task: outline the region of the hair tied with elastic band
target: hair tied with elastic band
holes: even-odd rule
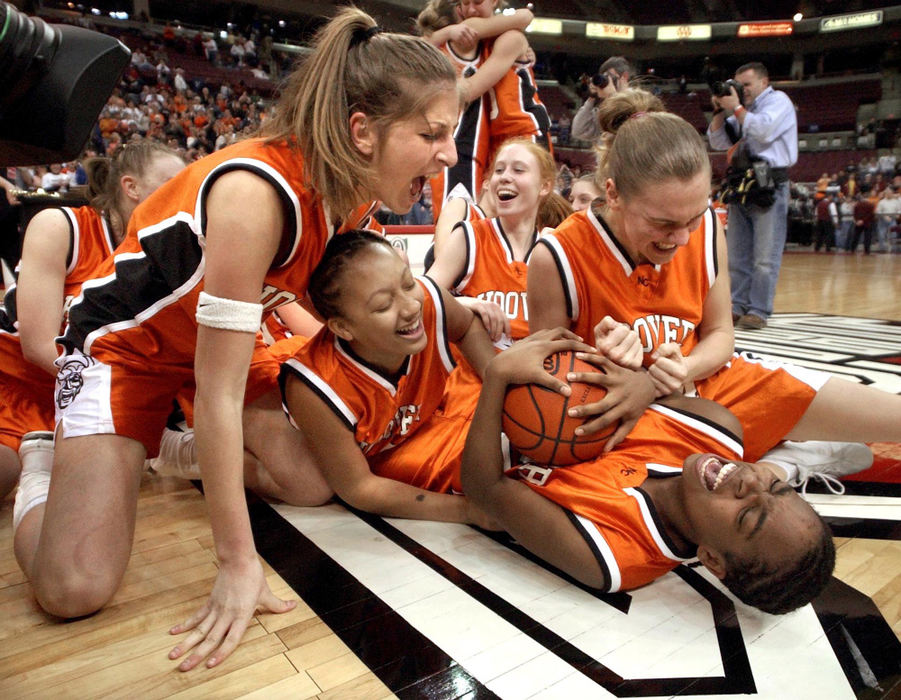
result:
[[[374,25],[365,29],[359,28],[354,31],[352,36],[350,45],[353,47],[359,44],[364,43],[371,39],[374,35],[384,32],[384,29],[377,25]]]
[[[638,111],[629,116],[628,119],[635,119],[639,118],[648,114],[648,112],[646,111]]]

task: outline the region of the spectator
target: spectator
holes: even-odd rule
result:
[[[230,53],[234,61],[236,66],[241,67],[244,65],[246,56],[245,45],[245,39],[242,37],[237,37],[235,41],[231,46]]]
[[[630,78],[634,73],[634,69],[625,57],[617,56],[607,59],[600,67],[597,75],[592,77],[589,87],[589,96],[572,119],[571,134],[573,138],[594,142],[600,137],[600,130],[597,120],[597,111],[604,98],[628,87]]]
[[[865,254],[869,255],[871,247],[873,228],[875,221],[875,205],[863,194],[857,194],[856,201],[853,210],[854,229],[847,248],[849,252],[856,252],[857,246],[862,235],[864,247]]]
[[[754,204],[730,203],[728,212],[729,234],[727,240],[731,281],[733,319],[738,327],[749,329],[764,328],[773,309],[773,303],[787,231],[787,213],[789,196],[788,169],[798,158],[797,120],[794,105],[784,92],[774,90],[769,83],[768,71],[761,62],[743,64],[735,73],[735,80],[742,85],[743,101],[731,85],[727,96],[713,97],[714,115],[707,132],[711,147],[718,150],[726,150],[741,141],[737,153],[744,153],[749,160],[764,163],[774,184],[773,200],[767,205],[765,201]]]
[[[883,197],[878,202],[875,208],[877,231],[878,248],[880,252],[890,252],[890,230],[895,224],[901,212],[901,201],[893,188],[885,189]]]
[[[175,69],[175,76],[173,82],[173,86],[177,93],[183,94],[187,92],[188,86],[184,76],[185,72],[183,68],[180,67]]]
[[[204,55],[209,62],[214,65],[218,65],[218,46],[214,38],[211,34],[203,43]]]
[[[831,252],[835,239],[835,230],[838,223],[838,214],[836,206],[831,196],[824,192],[822,197],[818,202],[816,206],[816,233],[814,250],[817,252],[825,245],[826,252]]]
[[[69,184],[69,174],[62,171],[64,166],[60,163],[54,163],[49,166],[49,172],[45,173],[41,180],[41,188],[47,192],[67,192]]]
[[[847,250],[849,246],[854,224],[854,220],[853,211],[855,202],[853,198],[842,196],[839,208],[840,220],[840,225],[836,235],[836,247],[841,250]]]

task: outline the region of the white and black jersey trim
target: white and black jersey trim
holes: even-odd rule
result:
[[[205,200],[215,180],[228,171],[247,170],[265,179],[275,187],[285,204],[286,225],[296,232],[290,249],[279,264],[288,263],[299,245],[301,232],[299,200],[284,177],[267,164],[253,159],[236,159],[224,162],[208,174],[200,186],[194,212],[180,211],[162,221],[138,231],[141,252],[116,255],[115,260],[115,273],[86,283],[70,309],[68,327],[59,342],[70,352],[77,348],[88,354],[93,341],[106,334],[137,326],[180,299],[199,283],[204,273],[204,228],[206,219]]]

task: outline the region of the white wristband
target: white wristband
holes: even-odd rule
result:
[[[198,300],[196,319],[198,324],[214,328],[244,332],[256,333],[260,328],[263,306],[259,303],[255,303],[217,297],[201,291]]]

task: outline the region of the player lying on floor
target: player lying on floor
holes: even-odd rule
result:
[[[455,483],[459,490],[459,467],[448,463],[439,445],[460,441],[455,453],[459,456],[466,427],[462,419],[445,418],[441,412],[445,383],[453,367],[449,343],[457,343],[470,362],[480,370],[493,353],[487,332],[473,314],[427,278],[416,280],[409,267],[385,238],[363,231],[352,231],[330,240],[319,266],[313,271],[308,291],[318,313],[326,320],[326,326],[283,365],[280,378],[285,406],[320,466],[330,487],[349,504],[378,514],[489,525],[486,519],[471,510],[467,500],[449,494]]]
[[[585,584],[606,591],[627,590],[649,583],[689,558],[696,557],[740,599],[767,612],[784,614],[812,600],[828,582],[834,565],[834,547],[828,526],[784,479],[785,475],[776,464],[741,462],[741,424],[727,409],[708,400],[676,396],[653,403],[615,450],[574,466],[543,469],[528,465],[505,471],[500,439],[502,407],[508,385],[534,382],[568,395],[571,388],[542,370],[543,359],[555,351],[585,348],[570,331],[549,328],[526,338],[492,359],[485,372],[483,388],[464,450],[461,477],[466,496],[528,549]],[[900,397],[846,383],[847,403],[832,402],[807,413],[792,432],[800,439],[816,439],[833,435],[871,440],[889,421],[875,419],[876,414],[894,415],[897,434]],[[609,361],[596,355],[578,354],[609,371],[616,369]],[[854,415],[861,394],[871,401],[864,417]],[[589,375],[578,373],[567,377],[571,381],[593,381]]]
[[[385,238],[363,231],[352,231],[333,238],[310,279],[309,294],[316,309],[327,325],[281,367],[283,402],[317,461],[330,488],[353,507],[384,515],[492,525],[460,492],[460,460],[472,412],[470,394],[446,392],[447,380],[454,366],[449,343],[455,343],[478,372],[495,353],[487,332],[476,316],[428,278],[415,279],[408,265]],[[456,404],[464,402],[468,410],[460,412]],[[611,393],[630,389],[611,387]]]

